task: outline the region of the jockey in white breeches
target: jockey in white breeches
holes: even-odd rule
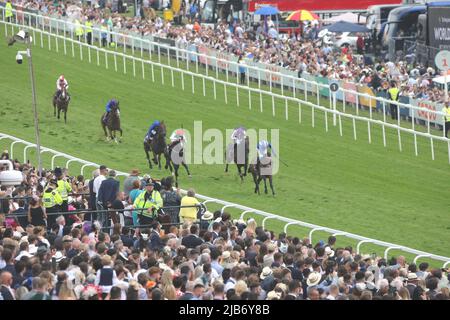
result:
[[[258,143],[257,148],[258,156],[259,160],[268,155],[267,154],[268,148],[272,149],[271,150],[271,154],[272,152],[274,156],[275,154],[276,156],[275,151],[269,142],[265,140],[263,140]]]
[[[246,129],[243,127],[237,127],[233,132],[231,136],[231,140],[232,139],[234,143],[239,144],[243,141],[245,140],[246,136]]]

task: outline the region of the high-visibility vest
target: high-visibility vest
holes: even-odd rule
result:
[[[151,196],[146,200],[145,201],[145,196],[148,192],[143,192],[139,194],[139,196],[135,199],[134,204],[135,208],[138,209],[144,209],[153,208],[158,209],[163,206],[163,202],[161,196],[159,192],[155,190],[153,190]],[[148,217],[153,217],[152,213],[147,211],[148,210],[139,210],[137,211],[138,215],[142,215]]]
[[[92,33],[93,29],[92,31],[92,26],[93,26],[92,22],[88,21],[85,22],[86,29],[86,33]]]
[[[388,90],[390,97],[390,99],[394,101],[398,101],[399,89],[395,87],[393,87]]]
[[[5,8],[5,16],[6,18],[13,17],[13,11],[12,13],[13,8],[11,3],[6,3]]]
[[[446,122],[450,122],[450,106],[448,107],[444,107],[442,110],[443,113],[445,113],[445,116],[444,117]]]
[[[68,193],[73,191],[70,185],[67,181],[62,180],[58,180],[57,182],[58,188],[57,186],[57,191],[59,192],[61,196],[64,201],[68,199]]]
[[[83,34],[83,30],[79,21],[80,20],[75,20],[75,32],[76,36],[82,36]]]
[[[51,208],[55,206],[55,205],[59,205],[62,204],[63,200],[61,196],[57,190],[54,190],[50,191],[47,189],[44,193],[42,198],[43,202],[45,208]]]

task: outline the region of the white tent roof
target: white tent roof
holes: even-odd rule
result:
[[[362,15],[359,16],[359,22],[358,19],[358,15],[350,12],[348,13],[347,13],[335,16],[331,18],[324,19],[324,22],[327,23],[332,23],[340,21],[344,21],[352,23],[365,23],[366,21],[366,17]]]

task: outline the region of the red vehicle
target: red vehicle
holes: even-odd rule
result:
[[[248,5],[248,11],[253,12],[258,9],[262,5],[270,5],[276,7],[282,12],[299,10],[302,9],[316,12],[345,11],[345,12],[352,11],[365,11],[369,6],[374,5],[401,4],[408,1],[398,0],[338,0],[340,1],[333,0],[249,0]]]

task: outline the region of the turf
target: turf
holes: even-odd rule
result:
[[[62,53],[62,42],[59,43],[59,53],[49,51],[44,38],[44,48],[33,46],[42,145],[124,171],[136,167],[155,176],[168,175],[167,171],[147,168],[141,141],[153,119],[165,119],[169,130],[182,126],[192,131],[194,121],[203,121],[203,128],[231,129],[242,123],[248,128],[280,129],[280,155],[289,167],[281,165],[280,171],[274,178],[276,197],[254,195],[250,176],[242,185],[233,166],[227,175],[222,165],[191,165],[192,179],[188,179],[182,170],[180,181],[182,188],[194,187],[198,193],[246,205],[285,216],[443,255],[449,255],[450,229],[450,217],[448,213],[448,183],[450,176],[446,143],[434,142],[436,160],[431,160],[429,140],[418,138],[419,156],[414,156],[413,137],[402,133],[403,152],[399,152],[397,131],[386,129],[387,147],[383,146],[380,127],[372,126],[372,144],[367,142],[367,124],[357,122],[356,129],[358,140],[353,140],[352,121],[342,119],[343,137],[340,136],[338,127],[332,127],[332,117],[328,116],[329,132],[325,131],[323,113],[315,112],[315,124],[313,129],[311,109],[303,105],[300,124],[297,104],[289,104],[289,120],[285,120],[284,101],[277,101],[273,118],[271,100],[264,98],[262,113],[259,109],[259,96],[252,94],[252,110],[248,106],[248,93],[239,92],[240,107],[236,106],[236,91],[228,87],[228,105],[224,101],[223,86],[217,86],[217,100],[214,100],[212,83],[206,82],[206,98],[202,93],[202,80],[195,80],[195,94],[192,94],[192,83],[190,77],[184,77],[185,87],[183,92],[179,74],[175,73],[172,88],[170,71],[163,74],[165,86],[161,84],[161,71],[154,68],[155,82],[151,79],[151,69],[147,65],[143,79],[140,65],[136,65],[137,77],[133,76],[133,66],[129,60],[126,65],[127,73],[123,72],[122,60],[118,61],[118,72],[114,72],[114,63],[109,58],[109,68],[105,69],[104,57],[100,55],[100,67],[92,51],[92,63],[88,63],[88,52],[84,49],[82,62],[77,46],[74,59],[68,46],[68,56]],[[7,48],[3,29],[1,25],[0,46],[0,131],[34,142],[34,134],[28,66],[14,63],[16,48]],[[120,98],[122,125],[124,136],[121,144],[106,143],[99,123],[106,101],[113,97]],[[70,83],[71,100],[67,124],[54,118],[51,103],[57,77],[63,72]],[[299,230],[302,238],[307,230]],[[46,156],[45,160],[48,167],[50,157]],[[6,141],[0,141],[1,146],[6,146]]]

